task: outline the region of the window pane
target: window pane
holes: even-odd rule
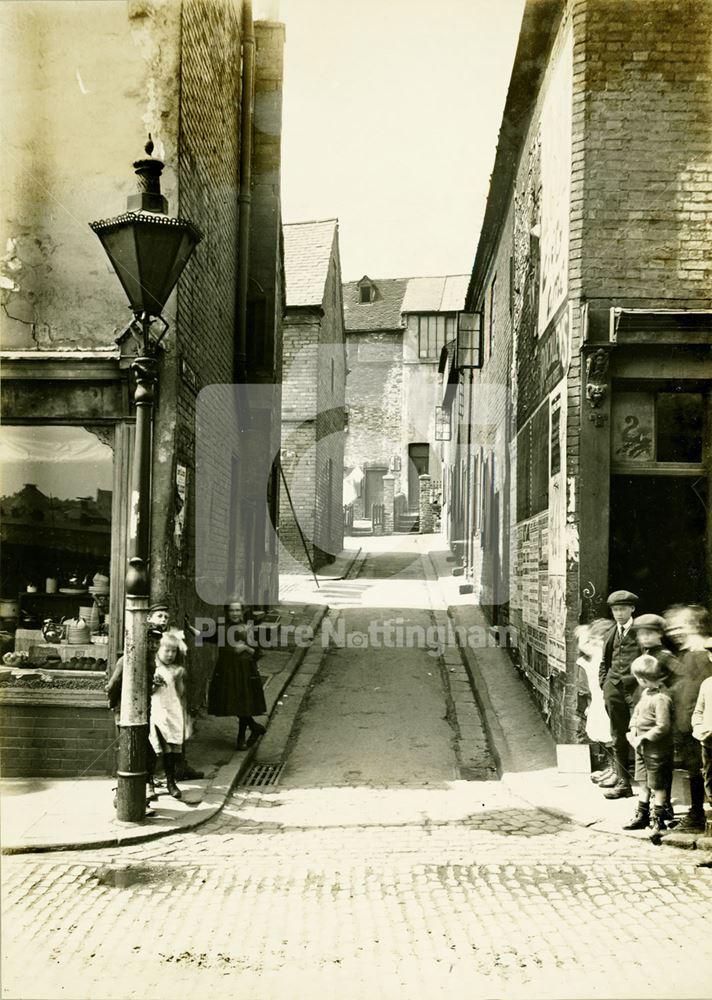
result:
[[[663,462],[702,462],[703,412],[703,397],[701,393],[663,392],[657,394],[657,460]]]
[[[3,427],[0,438],[0,463],[2,467],[2,484],[0,491],[2,558],[2,594],[17,595],[31,585],[43,593],[47,577],[58,577],[58,587],[87,590],[97,572],[108,577],[111,549],[111,521],[113,474],[113,429],[36,425],[30,427]]]

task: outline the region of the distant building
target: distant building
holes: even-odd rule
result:
[[[344,458],[344,406],[346,369],[344,339],[344,324],[337,220],[286,224],[283,229],[286,288],[286,305],[283,334],[282,431],[282,467],[288,488],[281,490],[279,532],[282,549],[280,570],[303,568],[310,560],[315,567],[329,562],[342,550],[344,533],[342,493]]]
[[[373,505],[386,505],[386,529],[411,530],[418,527],[421,475],[428,474],[437,493],[442,489],[441,448],[436,438],[436,406],[440,401],[438,369],[443,346],[454,337],[458,313],[464,308],[468,275],[392,279],[363,279],[343,285],[348,369],[346,399],[348,414],[348,429],[345,452],[345,472],[354,484],[349,497],[356,518],[370,519]],[[394,496],[400,515],[391,526],[390,517]]]
[[[467,311],[479,316],[478,371],[461,373],[456,394],[448,393],[452,411],[473,415],[455,437],[465,485],[459,514],[466,538],[464,553],[476,599],[489,608],[494,620],[512,629],[512,651],[558,741],[569,742],[581,734],[582,722],[575,625],[607,613],[606,594],[623,587],[640,595],[639,611],[661,612],[673,602],[710,602],[712,522],[705,492],[712,467],[710,408],[712,321],[712,150],[709,131],[712,109],[709,68],[712,5],[708,0],[671,5],[663,0],[545,2],[528,0],[505,107],[487,205],[467,297]]]

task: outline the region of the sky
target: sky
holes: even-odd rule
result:
[[[495,154],[498,133],[525,0],[263,0],[255,5],[256,16],[274,16],[286,24],[282,167],[283,219],[286,223],[338,217],[343,279],[470,273],[472,267]]]

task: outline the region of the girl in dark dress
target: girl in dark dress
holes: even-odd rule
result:
[[[208,704],[209,714],[222,717],[229,716],[238,716],[237,750],[246,750],[266,731],[265,727],[255,721],[254,715],[264,715],[267,711],[261,679],[257,666],[258,650],[248,645],[242,604],[234,601],[226,608],[232,642],[220,648],[215,668],[209,685]]]

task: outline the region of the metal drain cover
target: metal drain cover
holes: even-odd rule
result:
[[[277,784],[284,767],[284,763],[276,764],[257,764],[253,765],[241,783],[243,786],[254,787],[262,787],[273,786]]]

